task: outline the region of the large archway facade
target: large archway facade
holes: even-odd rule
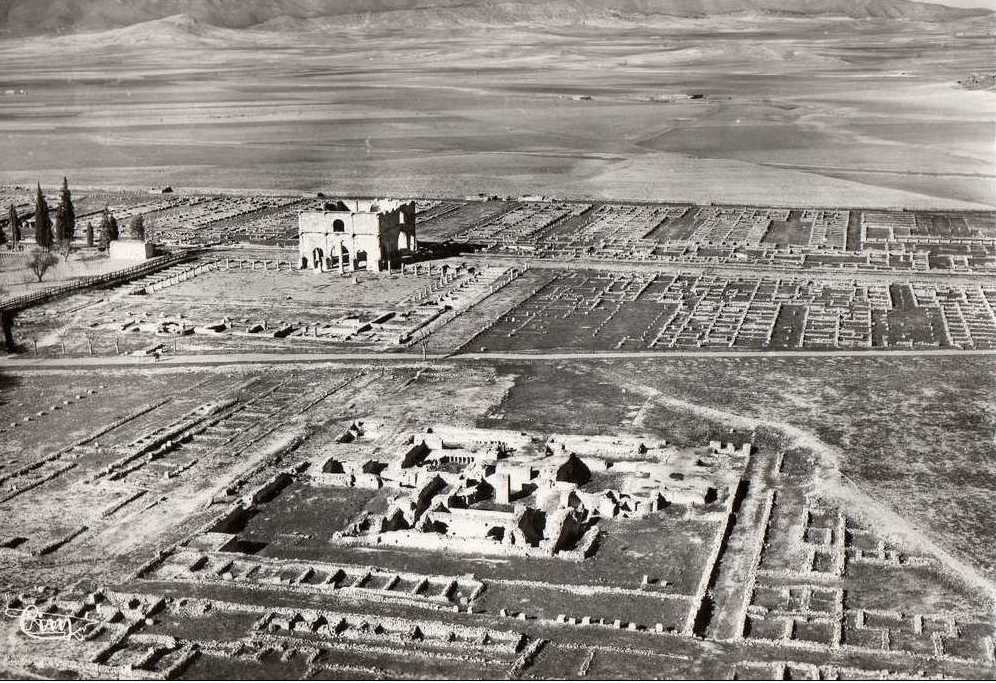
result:
[[[338,270],[344,272],[362,268],[384,270],[400,264],[402,258],[418,249],[415,234],[415,206],[413,202],[403,203],[380,200],[376,202],[342,202],[347,211],[335,210],[301,212],[299,216],[299,254],[302,268],[322,272]]]

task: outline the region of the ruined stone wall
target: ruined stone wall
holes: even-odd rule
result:
[[[365,260],[369,270],[385,269],[388,263],[397,263],[402,252],[415,250],[416,246],[414,203],[401,204],[385,201],[376,206],[391,208],[377,212],[368,211],[366,206],[356,205],[357,211],[312,211],[299,213],[299,247],[300,267],[324,271],[329,269],[332,261],[345,257],[351,267],[354,259]]]

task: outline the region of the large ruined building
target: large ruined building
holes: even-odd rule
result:
[[[399,264],[402,256],[416,250],[415,216],[416,210],[414,202],[405,203],[394,200],[353,200],[329,202],[320,211],[307,211],[299,213],[299,246],[300,268],[324,272],[337,269],[341,272],[360,269],[383,270]]]

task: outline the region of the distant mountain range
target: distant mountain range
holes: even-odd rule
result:
[[[883,19],[940,22],[991,14],[988,10],[955,8],[906,0],[0,0],[0,34],[8,37],[114,29],[182,14],[195,22],[223,28],[284,28],[308,21],[340,26],[387,25],[394,20],[403,25],[478,24],[506,24],[524,21],[550,21],[558,24],[595,22],[606,19],[639,21],[661,17],[699,18],[741,14],[804,17],[845,17],[855,19]]]

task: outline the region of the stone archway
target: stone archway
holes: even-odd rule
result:
[[[322,271],[324,268],[324,253],[322,249],[316,247],[312,253],[312,261],[314,270],[318,271]]]

